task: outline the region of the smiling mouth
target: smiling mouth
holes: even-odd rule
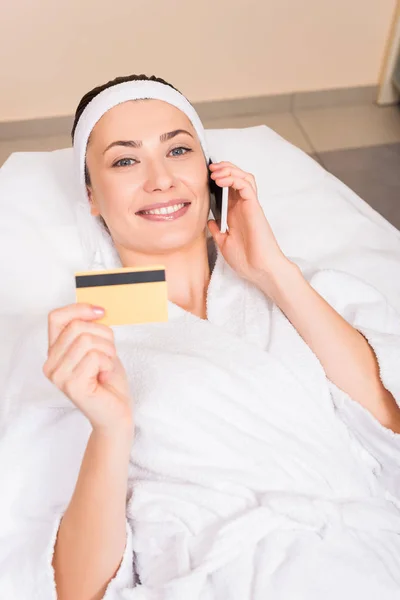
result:
[[[165,208],[159,209],[155,209],[151,211],[140,211],[135,214],[143,218],[151,221],[160,222],[165,222],[174,221],[184,216],[187,212],[191,203],[187,202],[185,203],[181,203]]]
[[[189,201],[184,203],[179,203],[175,205],[164,208],[155,209],[146,211],[144,210],[139,211],[135,214],[142,215],[148,215],[167,216],[178,212],[191,203]]]

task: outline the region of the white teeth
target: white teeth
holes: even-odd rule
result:
[[[179,210],[185,205],[183,204],[177,204],[177,205],[166,207],[160,208],[162,209],[157,209],[149,211],[144,211],[144,214],[170,214]]]

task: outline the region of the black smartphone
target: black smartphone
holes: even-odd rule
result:
[[[211,177],[211,173],[209,170],[209,178],[210,200],[210,208],[215,220],[220,227],[221,223],[222,203],[222,199],[223,189],[217,185]],[[213,164],[210,159],[208,165]]]

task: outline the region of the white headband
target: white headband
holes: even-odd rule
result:
[[[87,268],[109,268],[122,266],[110,236],[105,229],[99,218],[91,216],[86,186],[85,175],[85,167],[87,146],[89,137],[95,125],[106,112],[117,105],[130,100],[149,99],[155,99],[167,102],[182,111],[190,120],[197,134],[207,162],[210,158],[207,147],[205,132],[201,121],[193,106],[182,94],[169,86],[155,81],[141,80],[117,84],[101,92],[88,103],[79,119],[74,135],[74,159],[79,181],[79,196],[77,208],[78,229],[83,247],[86,251]]]
[[[85,163],[88,139],[95,125],[106,112],[117,105],[130,100],[149,99],[155,99],[164,101],[174,106],[183,112],[190,120],[197,134],[207,161],[209,158],[203,125],[195,109],[181,93],[169,86],[155,81],[140,80],[118,84],[106,89],[93,98],[84,110],[78,122],[74,136],[74,152],[80,183],[86,191],[85,178]]]

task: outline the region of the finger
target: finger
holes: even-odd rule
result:
[[[237,165],[235,165],[229,161],[219,161],[221,162],[211,163],[209,166],[210,169],[214,170],[217,168],[218,168],[226,166],[237,168]]]
[[[249,182],[241,178],[235,178],[230,176],[228,177],[224,177],[217,180],[216,181],[217,184],[222,187],[231,187],[239,192],[242,199],[254,201],[256,197],[255,191]]]
[[[240,169],[231,167],[223,167],[220,169],[216,170],[211,174],[211,178],[216,181],[217,179],[231,175],[233,177],[242,178],[249,182],[253,188],[256,194],[257,192],[257,188],[255,179],[253,175],[245,172]]]
[[[79,319],[89,321],[99,319],[105,314],[103,313],[96,313],[94,309],[97,308],[88,303],[75,303],[54,310],[49,313],[48,320],[48,344],[50,348],[58,337],[63,329],[74,319]]]
[[[99,385],[98,376],[102,371],[108,371],[113,370],[114,366],[112,360],[102,353],[95,350],[92,350],[82,359],[68,378],[61,383],[62,387],[60,389],[68,395],[72,399],[85,398],[87,402],[93,394],[94,396]]]
[[[227,168],[236,169],[255,179],[253,174],[251,173],[246,172],[242,169],[236,165],[228,161],[222,161],[218,163],[212,163],[209,167],[212,172],[214,172],[219,169],[222,168]]]
[[[102,337],[93,335],[89,333],[84,333],[74,340],[71,346],[67,347],[64,353],[56,361],[51,358],[45,363],[43,370],[46,376],[57,386],[69,376],[86,354],[93,350],[96,350],[108,356],[109,358],[114,359],[117,353],[114,343]]]
[[[216,169],[212,172],[210,176],[213,178],[218,174],[223,173],[233,173],[238,176],[245,178],[250,181],[253,181],[255,184],[255,178],[253,174],[251,173],[246,172],[239,168],[234,166],[221,166]]]
[[[57,364],[76,338],[85,334],[103,337],[108,340],[114,343],[114,331],[109,327],[102,324],[78,320],[73,320],[65,326],[54,343],[48,351],[48,355],[47,362],[50,369]]]
[[[208,222],[208,224],[209,230],[214,239],[219,247],[221,247],[224,241],[228,235],[228,233],[221,233],[220,229],[215,220],[211,219]]]

